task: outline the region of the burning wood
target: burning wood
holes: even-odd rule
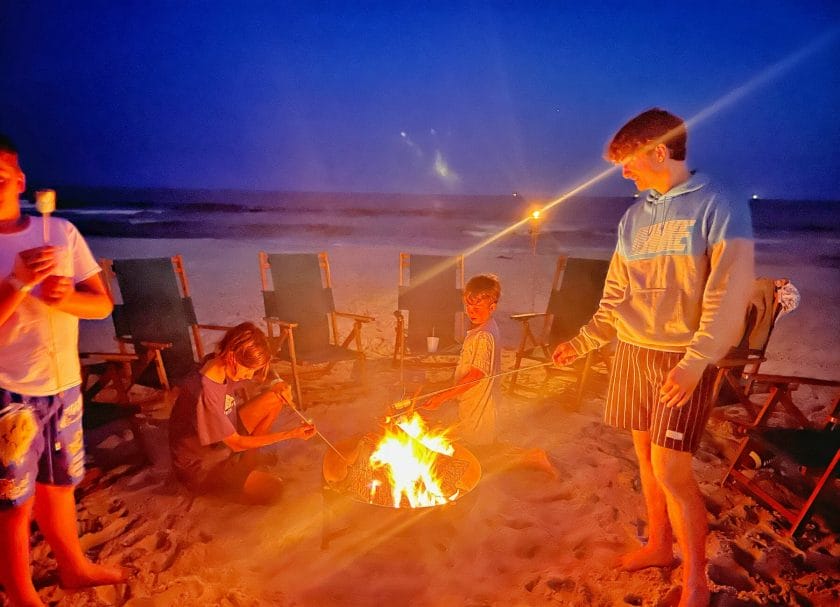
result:
[[[357,443],[344,474],[327,474],[327,470],[334,466],[328,460],[333,456],[329,452],[325,461],[325,476],[335,490],[362,502],[397,508],[415,508],[440,505],[456,499],[474,486],[480,475],[480,467],[474,457],[462,448],[457,448],[448,442],[443,434],[429,433],[418,416],[387,428],[384,434],[366,434]]]

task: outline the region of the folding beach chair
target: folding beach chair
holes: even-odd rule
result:
[[[557,261],[551,292],[546,311],[511,315],[511,319],[521,323],[521,337],[515,358],[514,369],[520,369],[523,360],[546,362],[550,361],[554,349],[558,344],[575,336],[581,327],[587,323],[596,311],[602,295],[610,261],[559,256]],[[588,353],[586,357],[564,368],[545,367],[546,381],[553,376],[563,376],[571,379],[576,386],[575,407],[579,407],[593,367],[596,363],[607,367],[609,357],[602,351]],[[539,318],[544,322],[538,333],[533,332],[530,322]],[[512,373],[510,392],[516,391],[518,373]]]
[[[840,458],[840,394],[831,407],[827,421],[819,427],[802,429],[780,428],[753,430],[741,441],[735,457],[721,484],[731,481],[744,493],[753,497],[782,516],[789,526],[787,535],[794,536],[812,512],[820,496],[830,488],[832,480],[836,480]],[[799,473],[787,476],[775,473],[787,466],[795,467]],[[832,386],[840,386],[840,382],[833,382]],[[797,481],[798,487],[791,486]]]
[[[464,286],[464,256],[452,257],[414,254],[402,252],[399,256],[398,310],[394,312],[396,319],[396,335],[393,362],[401,364],[410,359],[411,364],[422,364],[438,366],[453,366],[450,362],[423,362],[427,352],[427,337],[438,337],[436,357],[443,355],[458,356],[464,335],[465,321],[462,298]]]
[[[111,386],[117,393],[117,402],[129,403],[129,388],[136,383],[169,391],[172,384],[186,375],[205,354],[201,330],[226,331],[228,326],[199,324],[196,319],[182,257],[177,255],[169,258],[131,259],[116,260],[100,259],[105,281],[115,302],[112,315],[119,352],[80,352],[85,378],[83,386],[86,399],[90,401],[105,387]],[[88,377],[96,374],[97,380],[88,387]],[[115,297],[114,284],[118,287],[119,297]]]
[[[336,311],[334,303],[329,262],[326,251],[316,254],[269,254],[260,250],[259,263],[268,335],[276,358],[290,362],[298,405],[303,406],[299,372],[299,365],[327,363],[324,372],[329,372],[338,361],[355,360],[358,375],[364,375],[365,361],[361,338],[362,325],[375,319],[369,316]],[[338,318],[353,320],[353,327],[342,342],[339,337]]]
[[[808,383],[807,377],[798,382],[776,382],[772,385],[756,380],[761,364],[767,360],[766,352],[775,324],[781,315],[793,311],[798,304],[799,294],[795,287],[786,279],[757,278],[755,282],[745,318],[745,330],[740,343],[731,349],[723,359],[717,363],[717,372],[715,392],[717,404],[722,406],[737,404],[744,406],[751,420],[739,424],[745,427],[755,427],[760,424],[769,410],[777,403],[782,403],[804,426],[803,419],[789,399],[789,393],[802,383]],[[755,403],[751,397],[755,393],[769,391],[770,395],[763,404]]]

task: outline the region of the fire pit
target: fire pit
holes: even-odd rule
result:
[[[360,518],[374,514],[380,524],[383,516],[399,518],[402,526],[411,513],[427,515],[431,510],[449,510],[453,504],[475,488],[481,476],[481,466],[473,454],[463,446],[449,442],[444,433],[429,432],[419,415],[395,423],[388,424],[380,431],[352,437],[339,444],[338,449],[343,455],[331,450],[327,451],[323,463],[325,510],[323,546],[336,534],[331,528],[335,512],[340,504],[343,517],[357,513]]]
[[[442,505],[457,499],[474,488],[481,476],[481,467],[475,456],[464,447],[449,442],[443,433],[430,433],[418,415],[404,421],[385,427],[384,433],[371,433],[345,441],[340,449],[345,454],[343,458],[333,451],[327,451],[323,465],[324,478],[330,488],[357,501],[374,505],[398,508],[422,508]]]

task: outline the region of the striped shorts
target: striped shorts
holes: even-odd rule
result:
[[[696,451],[713,405],[710,397],[713,389],[715,374],[712,367],[707,367],[690,399],[681,407],[667,407],[659,403],[659,392],[667,374],[683,357],[683,353],[661,351],[644,348],[619,341],[608,389],[604,422],[617,428],[650,432],[652,443],[670,449],[692,453]]]

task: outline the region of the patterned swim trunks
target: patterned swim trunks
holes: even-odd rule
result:
[[[83,479],[85,458],[82,425],[82,398],[80,388],[76,386],[52,396],[33,397],[0,389],[0,510],[18,506],[27,501],[35,492],[35,483],[62,486],[74,486]]]

